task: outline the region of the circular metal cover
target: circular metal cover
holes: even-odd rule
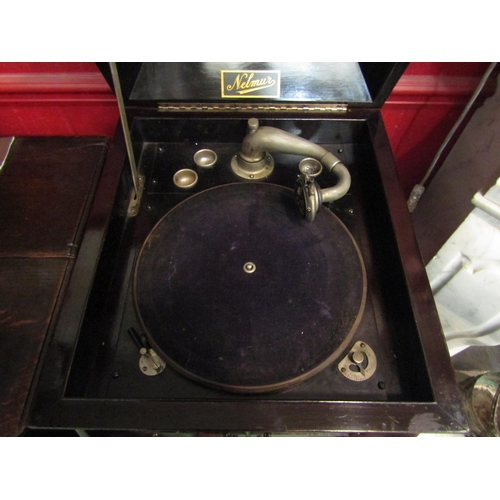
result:
[[[135,268],[133,288],[135,307],[142,326],[156,352],[172,367],[194,380],[224,390],[246,393],[269,392],[286,388],[307,379],[330,365],[348,346],[362,315],[366,294],[366,276],[359,249],[349,232],[336,216],[323,207],[312,224],[298,217],[292,189],[262,183],[242,183],[216,187],[193,196],[175,207],[158,222],[144,243]],[[246,272],[245,266],[250,263],[254,266],[253,272]]]
[[[194,170],[188,169],[181,169],[174,174],[173,180],[175,185],[180,188],[185,189],[189,189],[193,187],[197,184],[198,180],[198,175]]]
[[[217,154],[213,150],[207,149],[203,149],[196,152],[193,158],[195,163],[199,166],[205,168],[213,167],[217,161]]]

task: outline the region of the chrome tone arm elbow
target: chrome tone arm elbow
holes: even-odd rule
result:
[[[308,140],[274,127],[259,127],[258,119],[250,119],[248,123],[248,132],[243,141],[240,156],[245,161],[250,163],[260,161],[266,153],[283,153],[314,157],[318,160],[328,152],[325,149]]]
[[[338,180],[337,184],[331,187],[327,188],[321,190],[322,202],[326,203],[334,201],[344,196],[349,190],[351,183],[351,177],[349,172],[347,169],[339,159],[331,153],[328,153],[320,159],[322,165],[337,176]]]

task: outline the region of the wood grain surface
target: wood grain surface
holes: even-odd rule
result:
[[[41,351],[62,294],[65,275],[77,253],[81,235],[107,148],[106,138],[55,137],[51,138],[16,138],[0,176],[0,436],[19,435],[21,421]]]

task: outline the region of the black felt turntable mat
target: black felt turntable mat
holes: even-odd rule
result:
[[[359,251],[351,235],[334,214],[322,206],[312,224],[299,218],[292,190],[264,183],[239,183],[214,188],[193,196],[175,207],[160,220],[145,241],[137,262],[134,277],[134,300],[140,321],[152,345],[169,364],[191,378],[219,388],[240,392],[265,392],[284,388],[304,380],[325,368],[346,348],[361,316],[366,292],[366,279]],[[248,273],[243,267],[248,263],[255,265],[254,272]]]

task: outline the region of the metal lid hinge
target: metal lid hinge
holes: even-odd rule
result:
[[[160,103],[158,106],[158,111],[163,112],[213,112],[231,112],[235,113],[246,112],[259,113],[282,112],[289,112],[345,114],[348,110],[348,105],[339,103],[327,104],[305,104],[301,105],[271,104],[248,104],[220,103],[212,104],[190,103],[180,103],[176,104],[168,103]]]

